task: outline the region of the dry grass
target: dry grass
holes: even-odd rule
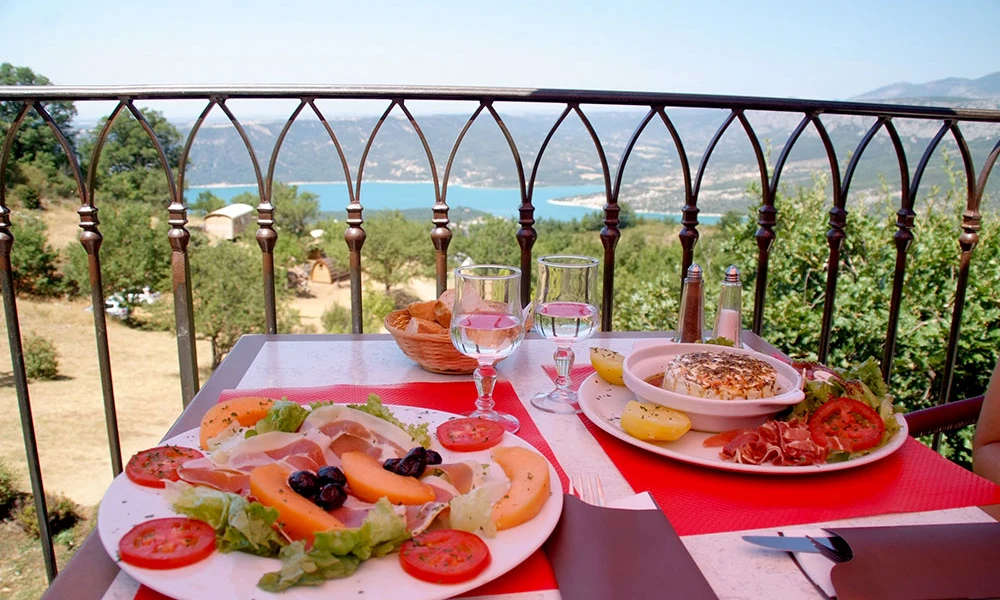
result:
[[[60,363],[58,380],[33,382],[29,386],[32,412],[46,490],[62,492],[82,505],[95,505],[112,479],[103,400],[92,315],[86,301],[41,301],[20,298],[18,305],[22,334],[33,333],[50,339],[56,346]],[[122,450],[125,459],[138,450],[155,445],[182,411],[176,340],[171,333],[134,330],[109,317],[108,328],[112,374]],[[0,389],[0,460],[11,466],[27,486],[25,452],[15,391],[12,384],[10,367],[0,370],[3,385]],[[211,358],[207,344],[198,342],[199,363],[204,367]],[[0,340],[0,354],[10,356],[5,325]]]

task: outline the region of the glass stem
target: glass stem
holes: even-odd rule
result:
[[[571,382],[570,371],[574,363],[575,356],[571,347],[558,347],[553,356],[556,370],[556,376],[555,380],[556,388],[559,392],[570,392],[570,386]]]
[[[486,364],[480,363],[474,372],[474,379],[478,394],[478,398],[476,401],[476,406],[479,411],[486,412],[492,412],[494,407],[493,392],[497,376],[496,370],[493,364]]]

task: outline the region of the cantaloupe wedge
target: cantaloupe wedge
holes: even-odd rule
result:
[[[223,431],[235,422],[244,427],[250,427],[266,416],[274,401],[268,398],[247,396],[235,398],[215,405],[207,411],[202,420],[199,432],[200,444],[203,449],[209,450],[208,440],[219,435]]]
[[[315,533],[344,527],[342,522],[290,488],[287,481],[292,469],[280,463],[269,463],[253,469],[250,473],[250,493],[262,504],[276,509],[279,515],[276,525],[294,540],[305,540],[310,546]]]
[[[361,452],[351,451],[340,455],[342,463],[341,467],[348,482],[350,492],[363,501],[373,503],[385,496],[392,504],[418,505],[433,501],[435,497],[434,491],[430,486],[415,478],[402,476],[385,470],[377,460]]]
[[[545,458],[536,452],[520,447],[497,446],[492,449],[491,454],[494,461],[500,465],[511,482],[510,490],[493,506],[492,516],[498,530],[508,529],[529,521],[539,513],[550,495],[549,465]]]

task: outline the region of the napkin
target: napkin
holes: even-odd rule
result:
[[[951,598],[1000,598],[1000,523],[964,523],[960,524],[850,528],[829,528],[830,532],[841,536],[850,544],[854,557],[851,561],[834,565],[831,578],[839,600],[899,600]]]
[[[590,505],[573,496],[567,495],[559,523],[546,544],[546,552],[550,558],[563,600],[603,600],[608,598],[651,599],[718,599],[669,522],[647,493],[616,503],[623,508],[599,507]]]

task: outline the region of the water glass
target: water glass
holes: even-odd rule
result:
[[[507,431],[516,432],[520,426],[515,416],[494,410],[493,390],[496,382],[496,362],[510,355],[520,344],[524,337],[523,315],[520,303],[520,269],[498,265],[472,265],[455,269],[455,298],[450,330],[451,341],[462,354],[473,358],[479,363],[473,374],[478,393],[476,409],[466,416],[497,421]]]
[[[558,346],[553,356],[556,368],[555,389],[549,392],[542,392],[532,397],[531,402],[537,409],[552,413],[573,413],[580,412],[577,392],[571,389],[570,373],[575,357],[572,346],[575,342],[589,338],[598,326],[597,290],[598,260],[590,257],[566,255],[542,256],[538,261],[538,287],[533,308],[534,328],[542,337],[553,341]]]

